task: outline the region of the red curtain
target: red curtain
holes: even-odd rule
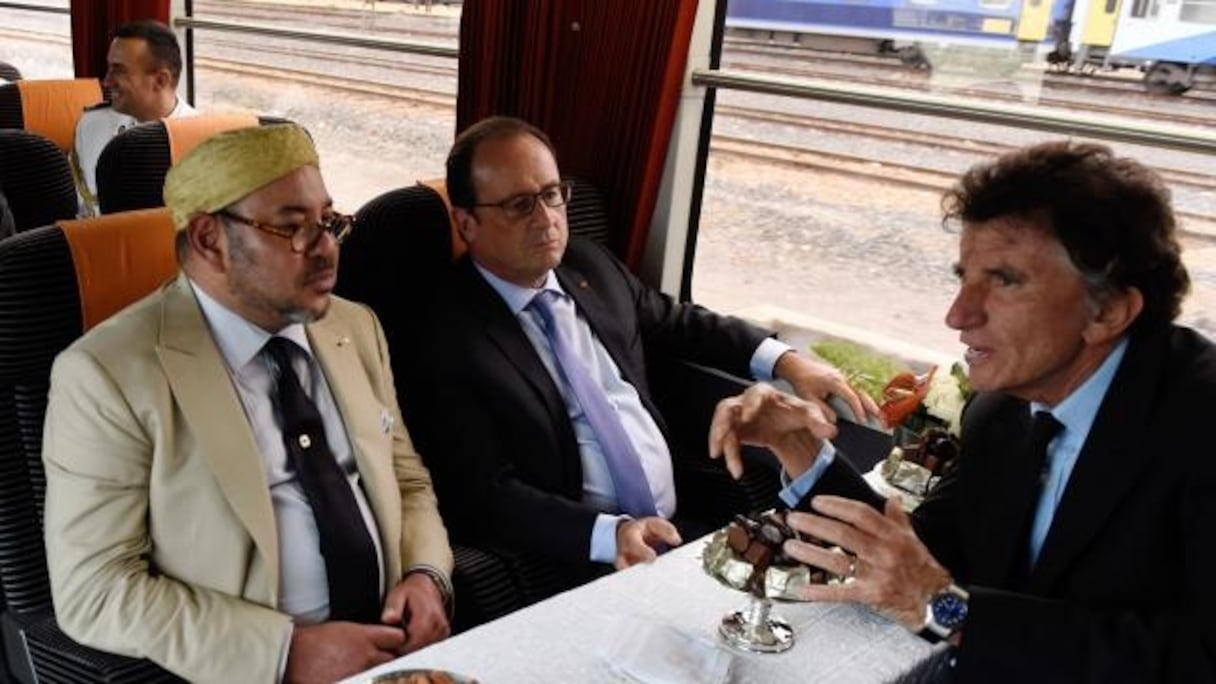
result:
[[[612,236],[612,249],[635,268],[640,262],[656,200],[681,87],[698,0],[646,0],[638,2],[611,0],[481,0],[464,3],[460,39],[459,92],[457,103],[458,131],[486,116],[500,114],[522,117],[546,131],[554,141],[563,173],[590,180],[605,191],[611,225],[620,227]]]
[[[77,77],[103,77],[106,71],[106,59],[113,32],[122,24],[139,19],[155,19],[165,23],[169,21],[170,0],[70,0],[74,69]]]

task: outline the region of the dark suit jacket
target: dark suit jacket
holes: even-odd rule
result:
[[[1175,327],[1155,334],[1134,336],[1100,409],[1066,488],[1037,563],[1029,575],[1017,571],[1029,542],[1030,517],[1038,495],[1037,473],[1022,455],[1028,437],[1029,411],[1026,402],[999,394],[977,396],[964,416],[962,453],[957,467],[913,514],[917,533],[937,558],[972,595],[959,655],[958,674],[963,682],[1216,681],[1216,458],[1208,428],[1216,413],[1216,346],[1191,330]],[[836,461],[815,492],[834,491],[877,502],[842,461]]]
[[[583,476],[578,446],[561,394],[509,308],[466,257],[456,264],[451,281],[443,285],[443,306],[433,327],[426,378],[410,402],[410,430],[433,473],[445,521],[456,538],[532,553],[573,564],[587,564],[596,509],[581,503]],[[572,237],[556,276],[661,428],[665,425],[651,400],[646,371],[647,357],[680,357],[740,375],[748,375],[751,355],[768,332],[692,305],[682,304],[645,286],[601,246]]]

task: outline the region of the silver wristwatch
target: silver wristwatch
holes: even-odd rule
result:
[[[926,606],[925,621],[920,635],[932,641],[944,640],[960,630],[965,622],[968,614],[969,592],[952,583],[930,598]]]

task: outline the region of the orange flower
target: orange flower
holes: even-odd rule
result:
[[[917,376],[909,372],[900,373],[890,380],[881,392],[883,400],[879,409],[888,428],[893,428],[900,425],[921,406],[922,402],[927,395],[930,383],[936,370],[935,366],[926,374]]]

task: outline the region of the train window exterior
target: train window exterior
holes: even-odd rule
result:
[[[1150,0],[1134,0],[1130,15],[1131,16],[1137,18],[1146,18]]]
[[[1117,11],[1118,5],[1118,0],[1106,0],[1104,12],[1107,14],[1113,14]]]
[[[1187,21],[1201,23],[1216,24],[1216,0],[1183,0],[1180,17],[1181,21]]]

